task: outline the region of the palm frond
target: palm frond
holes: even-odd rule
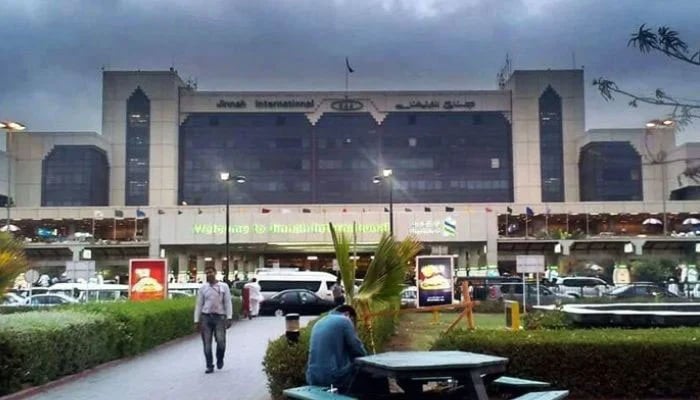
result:
[[[350,260],[350,241],[343,231],[339,235],[336,231],[332,223],[329,223],[329,226],[337,260],[343,285],[345,289],[347,301],[348,303],[352,304],[354,295],[355,265]]]
[[[23,242],[17,239],[10,233],[0,232],[0,294],[4,293],[6,289],[12,286],[17,276],[21,273],[25,271],[28,265],[25,255]]]
[[[378,306],[389,305],[398,301],[409,267],[409,263],[421,249],[420,243],[414,238],[410,237],[401,242],[396,242],[393,237],[384,234],[376,248],[373,261],[369,265],[363,284],[356,298],[357,302],[369,304],[371,308]]]

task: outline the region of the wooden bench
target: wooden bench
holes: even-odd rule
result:
[[[303,386],[294,388],[286,389],[283,392],[284,396],[291,399],[308,400],[357,400],[356,398],[337,393],[338,392],[331,392],[328,387],[312,386]]]
[[[518,397],[512,400],[558,400],[566,398],[570,392],[567,390],[558,390],[556,391],[549,391],[531,392]]]
[[[501,376],[498,378],[491,382],[494,384],[503,387],[523,389],[542,389],[547,388],[551,386],[551,384],[547,382],[519,378],[507,376]]]

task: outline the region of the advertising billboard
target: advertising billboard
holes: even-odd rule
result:
[[[136,301],[163,299],[167,297],[167,281],[168,273],[166,259],[131,259],[129,263],[129,299]]]
[[[453,296],[453,258],[450,256],[418,256],[416,259],[416,280],[418,288],[418,307],[452,304]]]

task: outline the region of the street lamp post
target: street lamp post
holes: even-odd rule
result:
[[[652,165],[661,165],[662,207],[663,236],[667,236],[668,231],[667,210],[666,200],[668,196],[667,190],[667,172],[666,147],[662,140],[658,140],[659,144],[657,149],[651,149],[649,142],[658,130],[663,129],[673,128],[674,124],[674,120],[652,120],[646,123],[644,143],[647,155]]]
[[[13,121],[0,121],[0,129],[4,129],[7,133],[6,148],[7,161],[8,165],[7,172],[7,192],[6,207],[7,211],[6,224],[6,228],[9,233],[11,220],[10,215],[10,209],[12,204],[11,189],[11,176],[12,160],[10,151],[12,132],[17,132],[25,130],[26,126],[20,123]]]
[[[382,175],[373,177],[373,182],[377,184],[385,181],[388,182],[389,188],[389,222],[390,234],[393,238],[394,229],[393,231],[393,171],[390,169],[385,169],[382,171]]]
[[[230,226],[230,191],[231,181],[241,184],[246,182],[246,178],[243,176],[233,176],[228,172],[220,172],[220,179],[226,184],[226,209],[225,232],[225,241],[226,263],[223,273],[225,282],[229,282],[230,260],[230,238],[229,234]]]

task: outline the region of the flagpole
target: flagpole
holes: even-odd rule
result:
[[[507,237],[509,236],[508,232],[509,228],[509,215],[507,211],[505,219],[505,226],[506,224],[505,231],[505,236]]]
[[[345,97],[347,100],[348,96],[349,78],[349,72],[347,68],[345,70]]]

